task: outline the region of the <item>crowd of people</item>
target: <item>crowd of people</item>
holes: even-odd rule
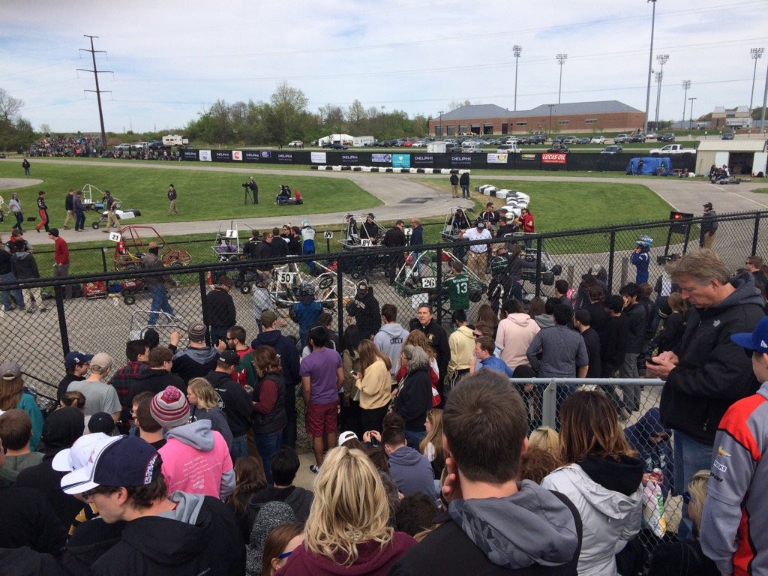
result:
[[[70,352],[65,358],[55,409],[44,417],[14,357],[0,366],[0,521],[17,529],[0,532],[0,567],[36,566],[43,574],[454,574],[638,574],[651,565],[651,574],[760,574],[768,549],[762,530],[761,450],[768,437],[761,419],[768,375],[768,329],[764,262],[754,255],[735,273],[709,248],[688,253],[665,270],[652,287],[647,275],[611,294],[604,268],[594,265],[575,288],[557,279],[552,297],[524,302],[518,289],[523,261],[519,244],[490,244],[476,273],[493,275],[486,303],[472,315],[461,288],[466,277],[462,263],[453,262],[450,328],[439,323],[429,302],[417,306],[415,318],[404,318],[395,303],[379,301],[367,280],[358,281],[356,295],[345,305],[345,331],[334,332],[334,319],[307,284],[289,312],[300,338],[282,333],[287,322],[270,307],[257,308],[258,334],[250,338],[237,321],[231,279],[222,275],[205,298],[203,319],[189,325],[184,346],[177,330],[164,343],[153,328],[126,344],[123,366],[107,353]],[[255,235],[247,252],[257,260],[305,252],[315,231],[306,223]],[[645,411],[641,385],[589,385],[589,379],[617,376],[630,379],[652,376],[665,380],[659,407]],[[557,430],[542,427],[543,387],[524,381],[536,377],[573,379],[558,391]],[[311,439],[313,491],[298,487],[297,411],[303,409],[305,433]],[[666,533],[659,508],[679,495],[687,502],[676,535]],[[259,301],[259,275],[253,299]]]
[[[103,148],[100,137],[85,137],[79,138],[63,136],[52,136],[48,133],[46,136],[37,140],[30,145],[28,152],[30,157],[60,157],[81,156],[85,157],[97,154],[103,152]]]

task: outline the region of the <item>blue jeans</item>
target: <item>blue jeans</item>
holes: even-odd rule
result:
[[[151,309],[147,323],[148,326],[154,326],[157,322],[158,316],[158,312],[165,312],[173,316],[174,312],[168,301],[166,289],[163,285],[149,287],[152,296]]]
[[[84,230],[85,222],[86,219],[84,211],[75,211],[75,230]]]
[[[10,296],[11,294],[16,302],[16,304],[19,308],[24,308],[24,300],[20,289],[13,289],[11,290],[2,290],[0,293],[0,299],[5,310],[9,310],[13,304],[12,304]],[[18,280],[12,272],[0,275],[0,282],[15,282]]]
[[[422,440],[426,437],[427,433],[426,431],[420,432],[414,431],[404,430],[404,434],[407,442],[407,445],[415,450],[419,451],[419,446]]]
[[[315,254],[316,250],[314,240],[305,240],[303,244],[302,251],[302,255]],[[314,275],[316,266],[314,261],[308,261],[307,263],[311,273]]]
[[[470,194],[469,186],[467,185],[463,185],[461,186],[462,192],[462,198],[463,198],[467,199],[471,197]]]
[[[262,459],[267,482],[271,485],[273,484],[271,469],[271,461],[274,454],[281,446],[282,442],[282,430],[278,432],[265,434],[255,434],[255,440],[258,451]]]
[[[700,470],[709,470],[711,466],[713,447],[698,441],[677,430],[673,430],[674,450],[674,494],[684,494],[694,474]],[[692,522],[688,517],[687,506],[682,506],[683,517],[678,529],[678,537],[682,540],[692,536]]]
[[[231,458],[233,463],[239,458],[244,456],[248,456],[247,439],[247,434],[233,438],[232,447],[230,451]]]
[[[23,217],[23,213],[19,212],[15,212],[14,215],[15,215],[16,223],[15,227],[20,231],[22,231]]]

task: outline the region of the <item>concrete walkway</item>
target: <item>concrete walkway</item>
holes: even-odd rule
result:
[[[129,169],[160,169],[234,172],[246,174],[297,175],[316,178],[342,178],[350,180],[382,201],[385,205],[371,209],[379,220],[390,220],[446,215],[451,207],[473,205],[470,201],[453,199],[448,193],[440,191],[429,185],[429,180],[445,180],[448,176],[442,175],[315,171],[307,169],[289,170],[270,169],[253,166],[222,166],[180,163],[138,164],[115,162],[108,166]],[[653,177],[624,178],[616,177],[587,177],[546,174],[532,176],[514,175],[483,175],[475,173],[472,177],[472,187],[488,181],[523,181],[592,182],[645,185],[677,210],[700,215],[704,203],[712,202],[717,213],[768,210],[768,195],[751,192],[768,184],[759,181],[723,186],[696,179]],[[218,229],[220,220],[161,223],[153,225],[161,235],[168,236],[209,232],[213,237]],[[98,241],[107,237],[102,231],[89,228],[77,235],[72,231],[62,231],[62,236],[69,241]],[[332,225],[340,227],[345,212],[306,215],[312,225]],[[253,228],[264,229],[283,226],[285,219],[280,216],[242,219]],[[27,178],[0,179],[0,191],[31,184]],[[82,166],[83,161],[60,159],[36,159],[45,163]],[[51,242],[44,234],[30,234],[30,240],[36,244],[46,244]],[[535,212],[535,197],[531,205]],[[136,224],[150,224],[142,221]]]

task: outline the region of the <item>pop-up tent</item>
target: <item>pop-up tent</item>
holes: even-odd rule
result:
[[[626,168],[626,174],[630,174],[635,175],[639,174],[644,175],[669,175],[673,174],[672,165],[671,160],[667,157],[646,157],[642,158],[635,158],[631,159]],[[642,166],[640,166],[640,160],[642,160]]]

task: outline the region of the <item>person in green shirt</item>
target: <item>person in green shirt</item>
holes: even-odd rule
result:
[[[453,272],[444,282],[448,289],[451,311],[462,310],[468,314],[470,305],[469,296],[469,280],[468,276],[464,271],[464,265],[458,261],[453,261],[451,264]]]

